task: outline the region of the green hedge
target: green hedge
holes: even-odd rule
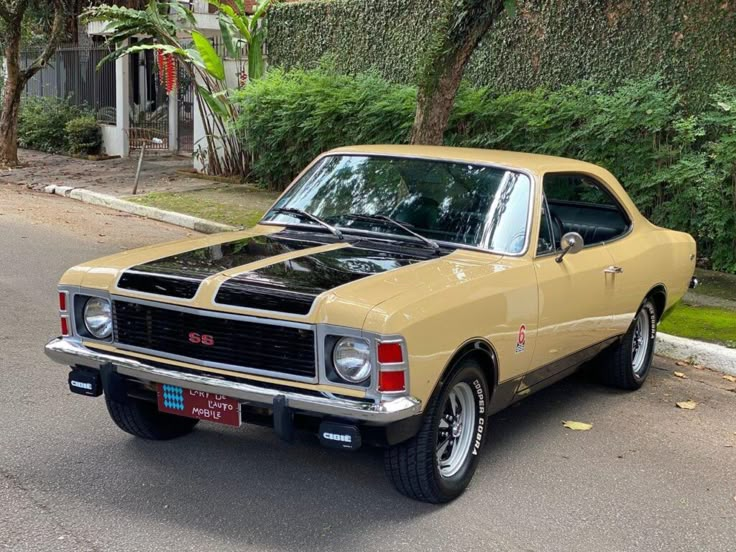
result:
[[[320,152],[342,145],[364,143],[399,143],[405,140],[410,131],[416,106],[416,91],[411,87],[391,84],[375,75],[363,74],[353,77],[337,74],[330,70],[296,71],[287,73],[272,69],[266,76],[241,89],[234,98],[242,113],[236,125],[245,146],[254,153],[253,176],[275,189],[281,189],[307,164]]]
[[[519,0],[516,17],[502,20],[477,50],[465,75],[473,86],[490,86],[499,91],[530,89],[540,86],[555,88],[585,79],[619,82],[658,73],[683,90],[691,101],[703,102],[716,83],[736,84],[736,39],[736,5],[733,1],[651,0],[616,2],[597,0]],[[326,54],[334,55],[339,71],[353,74],[374,69],[390,81],[413,84],[418,57],[442,2],[425,0],[322,0],[274,5],[269,14],[268,60],[274,66],[312,68]]]
[[[528,151],[582,159],[608,167],[621,181],[638,206],[653,222],[690,232],[698,238],[701,256],[708,256],[714,269],[736,272],[736,87],[717,87],[702,110],[689,110],[678,90],[658,76],[625,83],[612,90],[584,81],[554,91],[544,88],[501,95],[486,89],[461,89],[445,140],[451,145]],[[253,177],[275,188],[281,188],[318,154],[333,147],[361,143],[406,143],[414,117],[416,90],[410,86],[390,84],[376,75],[364,74],[350,77],[326,69],[273,71],[238,92],[236,100],[242,113],[236,127],[253,159]]]

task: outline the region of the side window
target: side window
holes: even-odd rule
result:
[[[549,214],[547,202],[545,198],[543,198],[539,231],[539,237],[537,247],[537,255],[542,255],[556,251],[556,244],[559,239],[559,236],[555,241],[554,231],[553,231],[551,218]]]
[[[562,233],[577,232],[582,236],[586,246],[613,240],[628,231],[630,222],[623,209],[608,191],[593,178],[579,174],[552,174],[545,175],[543,185],[548,204],[552,226],[560,228]]]

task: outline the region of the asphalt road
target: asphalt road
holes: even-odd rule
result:
[[[292,445],[281,443],[268,429],[253,427],[232,430],[202,423],[192,435],[173,442],[157,443],[139,441],[119,431],[108,418],[103,401],[73,395],[67,390],[65,369],[48,361],[42,351],[44,343],[58,332],[55,285],[60,274],[74,263],[129,247],[186,236],[186,231],[93,208],[60,198],[17,193],[14,188],[0,187],[0,550],[177,550],[320,550],[649,551],[734,551],[736,542],[736,385],[710,371],[678,367],[689,379],[674,378],[672,362],[659,360],[646,386],[634,394],[607,390],[585,373],[562,382],[491,418],[490,437],[471,488],[453,504],[439,507],[413,502],[397,494],[383,476],[380,450],[342,453],[322,449],[313,437],[305,436]],[[575,433],[562,427],[562,420],[590,421],[593,430]],[[678,410],[674,403],[688,398],[699,402],[695,411]]]

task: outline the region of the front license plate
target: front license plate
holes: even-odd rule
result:
[[[214,422],[236,427],[241,425],[240,403],[235,399],[221,395],[187,389],[172,385],[158,384],[158,409],[162,412]]]

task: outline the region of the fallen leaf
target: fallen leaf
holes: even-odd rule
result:
[[[701,365],[695,365],[694,368],[698,370],[705,370],[705,366]]]
[[[673,374],[675,377],[683,379],[688,379],[688,376],[682,372],[676,371]]]
[[[730,382],[736,382],[736,377],[731,375],[724,375],[723,378],[724,379]]]
[[[683,361],[677,361],[675,364],[682,367],[687,366],[687,363]]]
[[[697,405],[696,401],[691,400],[687,400],[687,401],[678,402],[677,401],[676,406],[682,409],[691,410],[695,409]]]
[[[593,427],[592,424],[582,422],[574,421],[563,421],[563,426],[566,428],[577,431],[585,431],[589,430]]]

